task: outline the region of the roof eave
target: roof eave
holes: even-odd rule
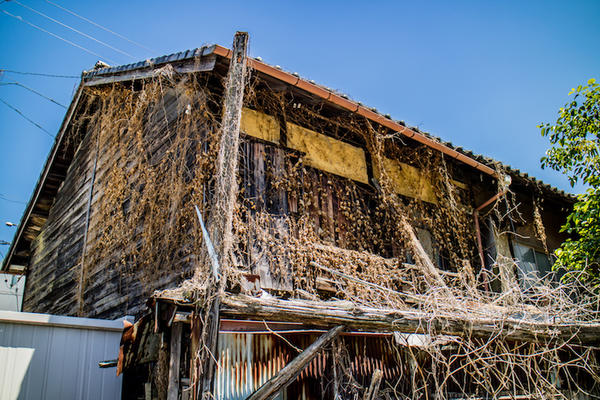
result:
[[[484,173],[496,177],[497,174],[495,170],[449,147],[399,123],[391,119],[381,115],[353,101],[345,98],[331,91],[310,82],[302,79],[298,76],[281,70],[255,59],[248,59],[248,66],[262,73],[308,92],[351,112],[358,114],[380,125],[384,126],[405,136],[441,152]],[[232,53],[230,49],[215,44],[214,53],[225,58],[230,58]]]

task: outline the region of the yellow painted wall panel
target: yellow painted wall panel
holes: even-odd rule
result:
[[[287,145],[291,148],[306,153],[304,163],[315,168],[364,183],[368,183],[368,178],[365,154],[363,149],[319,133],[291,123],[287,123]]]
[[[279,143],[280,137],[280,128],[279,123],[275,117],[247,108],[243,108],[242,112],[241,127],[241,131],[250,136],[274,143]]]
[[[428,202],[436,204],[438,203],[433,186],[423,173],[417,168],[395,160],[383,157],[383,166],[395,192],[405,196],[419,199]],[[380,181],[380,175],[377,167],[374,163],[374,174]]]

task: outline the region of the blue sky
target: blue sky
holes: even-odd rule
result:
[[[556,120],[557,111],[568,99],[569,89],[593,77],[600,78],[600,1],[371,1],[236,2],[216,1],[84,1],[54,0],[59,4],[149,48],[142,48],[87,23],[42,0],[19,0],[23,4],[84,32],[133,56],[128,57],[56,24],[12,1],[0,3],[0,8],[99,54],[110,64],[123,64],[212,43],[229,47],[236,29],[250,32],[250,54],[347,94],[352,98],[463,147],[498,159],[562,189],[578,192],[581,188],[570,189],[567,180],[558,173],[540,169],[539,160],[548,145],[535,125]],[[5,220],[18,223],[52,145],[52,139],[0,102],[0,240],[10,241],[16,229],[5,226]],[[97,58],[0,11],[0,69],[68,75],[77,75],[93,66]],[[18,86],[0,84],[0,97],[53,134],[57,132],[66,110]],[[3,73],[0,83],[19,82],[68,106],[78,79],[62,79]],[[0,245],[0,252],[5,253],[8,247]]]

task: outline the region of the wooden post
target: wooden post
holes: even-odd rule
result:
[[[225,283],[220,268],[228,268],[232,237],[232,222],[236,199],[238,194],[237,185],[237,180],[239,145],[239,138],[246,74],[248,34],[244,32],[237,32],[234,37],[231,59],[224,92],[223,115],[221,123],[221,133],[215,171],[215,189],[211,204],[208,226],[209,235],[219,261],[219,270],[214,272],[214,281],[216,292],[211,302],[208,306],[210,311],[206,322],[207,326],[205,341],[206,345],[206,351],[204,355],[203,383],[197,387],[203,391],[203,398],[208,396],[211,391],[212,383],[216,366],[217,346],[220,318],[219,314],[220,302],[220,296],[224,289]],[[195,279],[204,279],[200,268],[195,275]],[[203,261],[210,262],[205,252],[206,256]]]
[[[292,380],[296,378],[309,363],[317,356],[319,352],[336,338],[344,328],[344,326],[339,325],[325,333],[283,368],[273,377],[265,383],[251,395],[246,400],[266,400],[272,397],[287,386]]]
[[[333,400],[338,400],[339,394],[339,386],[337,370],[338,368],[338,360],[340,356],[340,348],[339,337],[334,340],[333,345],[332,357],[333,371]]]
[[[194,386],[198,385],[199,379],[200,366],[197,360],[198,355],[200,351],[200,341],[202,326],[201,318],[197,311],[193,311],[190,320],[190,352],[191,356],[190,369],[190,387],[192,388],[191,393],[192,400],[197,400],[199,390]]]
[[[246,73],[247,46],[248,36],[247,32],[237,32],[234,38],[232,54],[224,94],[223,115],[221,123],[221,131],[218,156],[216,161],[215,176],[215,187],[208,222],[208,231],[218,257],[221,267],[226,267],[231,246],[232,226],[233,213],[237,196],[237,179],[239,144],[239,138]]]
[[[182,332],[182,323],[176,322],[178,323],[173,323],[171,331],[170,351],[169,372],[169,377],[167,395],[167,400],[178,400],[180,378],[179,374],[180,366],[181,340]]]
[[[376,369],[373,374],[372,376],[372,380],[369,388],[365,393],[363,399],[364,400],[374,400],[377,396],[377,395],[382,378],[382,371],[378,369]]]

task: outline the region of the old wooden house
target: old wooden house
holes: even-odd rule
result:
[[[583,317],[573,309],[556,315],[557,280],[551,270],[552,253],[566,237],[559,231],[574,201],[573,197],[499,162],[471,153],[315,83],[246,55],[244,35],[237,35],[232,50],[213,45],[118,67],[100,66],[84,73],[1,270],[27,276],[23,311],[106,318],[134,315],[139,321],[123,339],[120,369],[125,372],[125,398],[200,398],[208,393],[219,399],[258,398],[369,398],[538,398],[537,394],[597,393],[594,358],[590,345],[597,325],[581,325]]]

